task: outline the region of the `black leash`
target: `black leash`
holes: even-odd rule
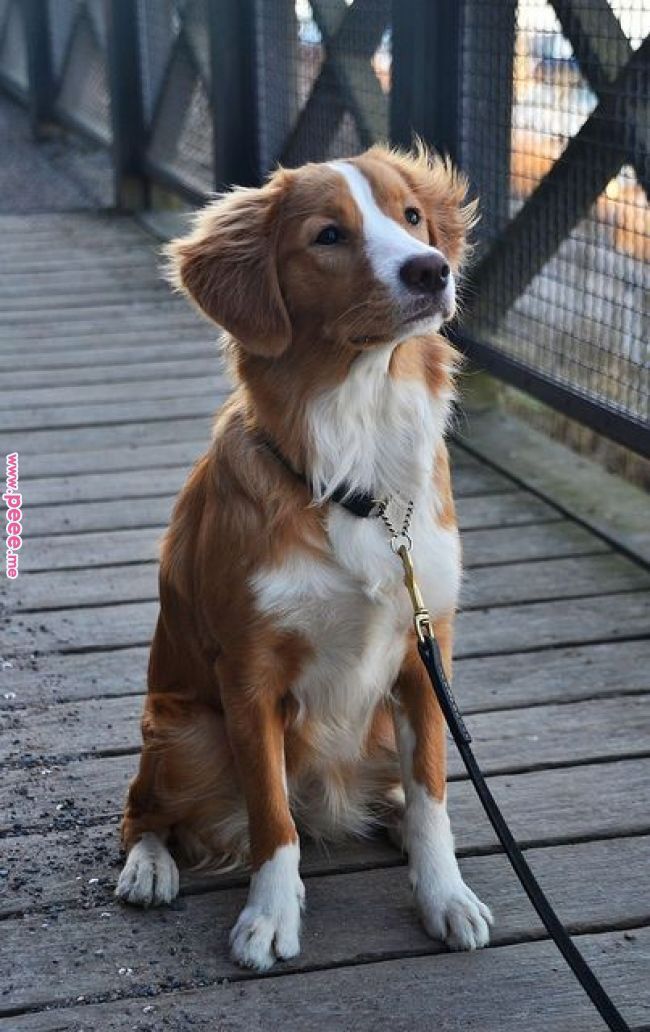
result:
[[[543,891],[512,834],[487,784],[470,746],[471,740],[444,672],[439,647],[431,628],[431,622],[416,581],[411,556],[411,540],[407,532],[397,533],[387,524],[392,535],[391,546],[404,565],[405,581],[413,605],[415,629],[418,641],[418,649],[447,724],[487,816],[522,886],[545,927],[579,982],[611,1032],[630,1032],[630,1028],[568,934]],[[363,518],[376,511],[376,501],[368,494],[353,491],[345,485],[330,496],[330,500],[337,502],[354,515]],[[308,479],[292,466],[271,438],[260,434],[262,442],[290,473],[309,488]]]
[[[426,627],[422,635],[418,634],[418,649],[450,731],[483,807],[519,880],[545,927],[579,982],[608,1027],[613,1032],[630,1032],[629,1027],[590,967],[571,939],[540,886],[510,830],[487,784],[470,746],[471,737],[464,723],[444,672],[438,643]]]

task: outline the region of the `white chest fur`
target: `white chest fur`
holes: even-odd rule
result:
[[[320,560],[297,550],[286,558],[282,566],[258,572],[253,583],[257,605],[284,627],[305,635],[315,654],[292,689],[304,716],[310,719],[316,747],[324,763],[353,760],[359,755],[374,707],[391,690],[403,658],[410,618],[410,608],[399,559],[391,552],[388,530],[378,518],[357,518],[335,503],[330,506],[327,528],[328,549]],[[312,445],[311,471],[315,496],[325,497],[343,481],[358,489],[415,500],[411,530],[418,578],[426,603],[434,616],[455,608],[460,580],[460,557],[457,533],[441,528],[436,519],[433,472],[435,449],[444,429],[450,397],[433,399],[420,381],[395,381],[387,374],[390,350],[362,355],[343,385],[320,396],[312,405],[308,416]]]

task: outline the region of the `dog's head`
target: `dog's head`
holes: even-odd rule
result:
[[[466,249],[466,235],[476,218],[476,203],[465,204],[466,180],[445,161],[420,146],[413,155],[375,147],[355,159],[277,171],[261,189],[237,189],[219,198],[198,214],[192,234],[168,245],[173,281],[191,296],[205,314],[228,331],[242,349],[274,359],[297,341],[343,346],[359,350],[439,328],[455,311],[455,280]]]

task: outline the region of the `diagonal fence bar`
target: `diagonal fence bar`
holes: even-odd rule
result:
[[[622,154],[636,151],[637,109],[645,104],[650,90],[650,36],[632,56],[581,129],[572,139],[564,152],[484,257],[472,276],[472,286],[478,296],[472,310],[472,325],[495,323],[523,293],[530,282],[549,260],[574,227],[588,212],[608,183],[620,170]]]

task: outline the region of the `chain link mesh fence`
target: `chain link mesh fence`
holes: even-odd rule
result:
[[[277,0],[269,4],[258,0],[256,25],[259,96],[260,151],[262,167],[270,168],[277,162],[292,166],[308,161],[321,161],[356,153],[379,139],[389,139],[389,98],[391,73],[390,0],[296,0]]]
[[[29,84],[25,26],[20,7],[20,0],[0,0],[0,79],[11,92],[23,100],[27,99]]]
[[[613,410],[643,421],[650,416],[650,355],[648,350],[647,263],[650,257],[650,226],[648,207],[650,124],[650,80],[647,56],[650,9],[642,0],[494,0],[489,4],[471,2],[466,5],[462,82],[461,159],[482,198],[484,218],[476,277],[477,296],[470,303],[472,333],[507,355]]]
[[[196,192],[208,193],[214,185],[213,137],[216,114],[211,107],[210,58],[207,0],[137,0],[139,31],[146,160],[169,180],[177,179]]]
[[[47,0],[50,37],[54,102],[54,109],[65,121],[97,141],[107,145],[111,139],[110,94],[108,83],[106,6],[102,0]]]

